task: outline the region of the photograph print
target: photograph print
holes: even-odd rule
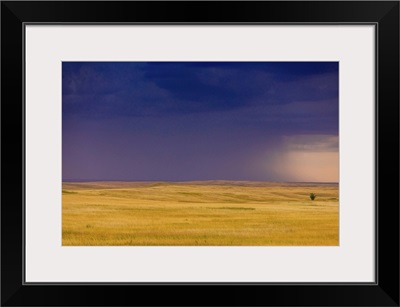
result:
[[[62,62],[62,246],[339,246],[339,62]]]

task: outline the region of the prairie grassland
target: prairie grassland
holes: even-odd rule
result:
[[[338,184],[270,183],[262,182],[216,181],[169,183],[163,182],[105,182],[83,183],[63,183],[62,202],[62,244],[66,246],[117,246],[122,245],[141,246],[145,245],[170,246],[199,246],[316,246],[339,245]],[[317,193],[317,198],[312,202],[309,197],[310,192]]]

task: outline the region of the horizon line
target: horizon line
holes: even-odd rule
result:
[[[318,183],[335,184],[339,184],[339,181],[290,181],[268,180],[243,180],[221,179],[217,179],[195,180],[72,180],[68,179],[66,180],[62,180],[62,183],[79,183],[102,182],[169,182],[173,183],[182,182],[193,182],[216,181],[224,181],[241,182],[245,181],[246,182],[259,182],[282,183]]]

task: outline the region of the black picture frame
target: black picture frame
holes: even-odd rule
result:
[[[399,306],[399,1],[260,1],[252,2],[230,1],[179,2],[131,1],[66,1],[2,1],[1,6],[1,194],[1,305],[6,306],[141,306],[195,306],[235,306]],[[138,284],[24,284],[23,270],[24,264],[23,216],[25,182],[24,177],[24,24],[29,23],[54,23],[158,23],[175,24],[202,23],[227,24],[250,23],[271,24],[372,24],[376,26],[376,158],[376,282],[363,284],[343,283],[312,284],[260,283],[244,283]]]

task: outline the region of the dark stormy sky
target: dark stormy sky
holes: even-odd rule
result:
[[[121,180],[143,181],[232,180],[338,182],[338,62],[63,62],[62,67],[62,167],[63,181]]]

